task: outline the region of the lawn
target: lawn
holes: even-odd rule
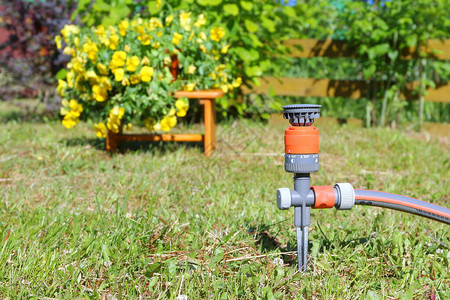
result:
[[[348,299],[362,298],[377,299],[450,299],[450,226],[416,216],[380,208],[356,207],[349,211],[313,210],[311,218],[309,273],[297,273],[293,211],[278,211],[275,195],[278,187],[292,187],[292,176],[283,170],[283,132],[289,123],[275,120],[268,125],[243,121],[221,124],[218,129],[219,148],[210,159],[205,158],[199,145],[169,144],[131,144],[113,157],[104,152],[104,144],[87,124],[80,123],[74,130],[66,130],[56,121],[20,120],[21,113],[0,102],[0,207],[1,211],[0,298],[115,298],[182,299],[184,294],[190,299],[210,298],[237,299],[281,299],[285,298]],[[323,119],[316,124],[321,133],[321,170],[311,178],[314,185],[326,185],[350,181],[355,187],[373,189],[402,194],[450,207],[450,145],[448,133],[439,134],[382,128],[368,129],[353,124],[339,125],[331,119]],[[187,131],[195,130],[197,126],[188,126]]]

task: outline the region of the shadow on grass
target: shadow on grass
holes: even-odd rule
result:
[[[289,242],[284,246],[280,243],[276,236],[270,232],[271,225],[262,224],[257,227],[248,226],[248,233],[253,235],[255,239],[255,244],[260,247],[262,253],[269,253],[273,251],[282,252],[288,252],[297,251],[297,245]],[[318,249],[318,253],[323,253],[329,249],[335,249],[336,247],[343,248],[348,246],[353,247],[360,245],[365,244],[371,240],[371,237],[365,238],[359,238],[348,240],[336,241],[332,241],[325,237],[321,237],[320,245]],[[297,254],[291,254],[282,254],[283,261],[289,265],[297,265]],[[309,254],[313,246],[313,241],[309,238],[308,244]]]
[[[203,142],[185,142],[181,143],[177,142],[160,142],[122,141],[119,146],[116,153],[120,153],[122,154],[130,152],[142,152],[156,154],[156,153],[163,154],[175,151],[181,148],[183,149],[190,148],[196,148],[203,152]],[[94,138],[78,137],[76,138],[72,138],[62,139],[61,143],[67,146],[76,147],[90,146],[95,149],[100,150],[106,151],[106,142],[104,139]]]

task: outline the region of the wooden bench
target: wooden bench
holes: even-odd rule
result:
[[[192,92],[180,91],[175,93],[175,98],[187,97],[189,99],[197,99],[204,108],[204,134],[131,134],[115,133],[108,131],[106,142],[106,148],[108,152],[113,153],[117,150],[117,148],[122,141],[143,141],[154,142],[158,141],[171,142],[203,142],[204,146],[204,152],[207,157],[211,156],[212,150],[216,149],[216,107],[215,99],[223,96],[225,94],[220,90],[201,90]]]

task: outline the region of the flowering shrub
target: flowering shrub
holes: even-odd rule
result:
[[[154,17],[147,19],[138,18],[122,20],[117,26],[82,28],[72,25],[66,25],[61,32],[62,36],[55,36],[55,42],[60,49],[65,42],[64,53],[72,57],[67,66],[68,72],[65,80],[59,80],[57,90],[63,98],[61,112],[63,125],[68,128],[75,126],[80,119],[94,121],[98,137],[105,137],[108,130],[117,133],[124,129],[130,128],[132,123],[144,124],[150,131],[168,131],[177,124],[177,118],[185,116],[189,106],[188,99],[174,99],[173,93],[178,90],[190,91],[211,88],[219,88],[226,92],[240,86],[242,79],[232,79],[229,70],[228,45],[225,29],[215,26],[207,26],[207,18],[202,14],[196,17],[189,12],[182,12],[176,15],[170,15],[163,19]]]

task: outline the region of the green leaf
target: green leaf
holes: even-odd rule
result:
[[[264,45],[255,34],[250,34],[248,37],[252,40],[250,41],[254,44],[251,46],[256,47],[260,47]]]
[[[296,17],[296,13],[294,9],[295,8],[289,7],[285,7],[284,10],[285,14],[289,17],[291,18],[295,18]]]
[[[367,68],[363,69],[363,74],[366,79],[368,79],[374,75],[376,71],[376,66],[373,64],[371,65]]]
[[[250,77],[258,77],[262,75],[262,72],[259,66],[246,66],[244,69],[245,74]]]
[[[222,4],[222,0],[197,0],[197,3],[203,6],[216,6],[220,4],[221,2]]]
[[[373,59],[373,58],[382,56],[388,53],[390,49],[390,45],[387,43],[382,43],[384,44],[377,45],[368,50],[369,59]]]
[[[249,11],[251,11],[253,7],[253,3],[248,1],[241,1],[240,4],[243,9]]]
[[[108,17],[103,19],[102,24],[102,25],[106,26],[118,24],[121,20],[125,18],[130,14],[131,10],[127,6],[123,5],[122,6],[112,7],[109,12],[109,16]]]
[[[149,266],[145,271],[144,275],[149,278],[151,278],[152,277],[154,273],[158,272],[161,268],[162,264],[157,262],[150,265]]]
[[[250,32],[256,32],[258,29],[258,25],[253,22],[247,19],[245,21],[245,25],[246,29]]]
[[[148,9],[151,15],[154,15],[160,12],[161,10],[163,5],[162,4],[158,6],[158,2],[156,1],[149,1],[147,4]]]
[[[60,70],[59,70],[55,76],[55,77],[57,80],[61,79],[61,80],[66,78],[66,76],[68,72],[68,70],[64,68]]]
[[[103,1],[104,0],[98,0],[94,3],[93,8],[95,10],[100,11],[104,11],[106,12],[110,10],[111,6]]]
[[[250,49],[248,50],[245,48],[241,47],[237,47],[233,49],[233,52],[237,53],[242,60],[246,62],[250,62],[253,61],[258,60],[260,56],[259,55],[258,51],[254,49]]]
[[[275,22],[272,20],[268,18],[264,17],[262,17],[262,26],[268,30],[268,31],[272,33],[276,31],[275,26]]]
[[[237,5],[235,4],[227,4],[223,6],[223,9],[226,15],[230,15],[237,16],[239,13],[239,9]]]
[[[408,47],[412,47],[416,46],[417,42],[417,35],[408,35],[405,39],[406,44]]]

